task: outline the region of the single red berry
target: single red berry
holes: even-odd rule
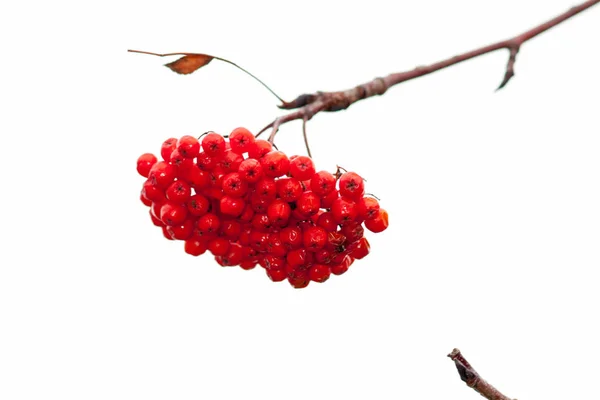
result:
[[[177,168],[169,163],[165,161],[160,161],[153,165],[149,172],[148,179],[155,185],[161,188],[165,189],[176,179],[177,173]]]
[[[204,171],[210,171],[214,169],[218,165],[220,158],[224,152],[218,155],[212,156],[205,152],[201,152],[197,158],[197,164],[200,169]]]
[[[305,216],[310,216],[315,214],[319,211],[320,207],[321,200],[318,195],[311,191],[308,191],[301,194],[296,203],[296,208],[299,212]]]
[[[229,240],[219,237],[211,239],[208,243],[208,249],[213,255],[218,256],[224,256],[229,250],[230,244]]]
[[[336,231],[332,231],[334,232],[328,232],[327,243],[328,241],[328,247],[334,250],[339,253],[340,247],[344,248],[343,247],[346,242],[346,236],[342,234],[343,233]]]
[[[263,170],[264,175],[268,177],[275,178],[286,175],[289,170],[290,162],[287,156],[283,152],[277,151],[271,151],[263,156],[260,160]]]
[[[186,240],[184,244],[184,251],[188,254],[195,256],[199,256],[205,253],[207,249],[207,241],[203,239],[197,237],[193,237]]]
[[[286,265],[286,261],[284,257],[280,257],[269,254],[268,254],[259,260],[260,265],[264,267],[266,269],[270,269],[279,270],[284,269]]]
[[[238,218],[241,222],[250,222],[252,219],[254,214],[254,210],[250,204],[246,204],[242,213]]]
[[[291,160],[290,163],[289,172],[292,177],[298,179],[299,181],[303,181],[311,179],[315,174],[315,167],[312,159],[306,156],[298,156]]]
[[[245,270],[250,270],[255,268],[257,264],[257,262],[255,261],[249,260],[245,260],[240,262],[240,268],[244,269]]]
[[[304,273],[304,274],[293,276],[295,277],[289,277],[288,275],[288,281],[293,287],[297,289],[301,289],[307,287],[310,282],[310,279],[308,278],[308,274]]]
[[[167,199],[177,203],[184,203],[190,198],[191,194],[191,188],[189,184],[184,181],[178,180],[170,184],[166,191],[166,195]]]
[[[143,185],[142,190],[142,196],[149,200],[153,202],[163,203],[166,199],[165,193],[164,189],[161,188],[153,184],[151,180],[147,180]]]
[[[210,175],[208,172],[201,170],[197,165],[193,165],[186,169],[182,172],[180,168],[179,174],[180,178],[186,181],[197,191],[205,188],[209,186],[211,182]]]
[[[287,224],[292,212],[290,205],[285,201],[281,199],[276,199],[269,204],[267,208],[267,214],[268,218],[274,226],[283,227]]]
[[[166,225],[171,226],[179,225],[183,223],[187,216],[188,212],[186,207],[180,204],[170,201],[168,201],[162,205],[160,211],[160,218],[162,222]]]
[[[257,251],[262,253],[266,252],[268,247],[269,233],[259,231],[255,230],[251,230],[249,237],[250,247]]]
[[[327,232],[323,228],[316,226],[311,226],[303,232],[303,244],[306,249],[310,251],[314,252],[324,247],[327,242],[328,236]]]
[[[336,275],[341,275],[347,271],[353,262],[354,260],[351,256],[345,255],[340,263],[332,264],[330,267],[331,272]]]
[[[278,257],[284,257],[288,251],[281,239],[281,236],[279,232],[270,234],[269,239],[267,245],[267,252],[272,255]]]
[[[243,249],[240,245],[235,243],[231,243],[228,251],[225,255],[221,256],[221,266],[233,266],[240,265],[244,258],[244,254]]]
[[[242,155],[236,153],[231,150],[227,150],[219,161],[219,165],[226,173],[231,172],[237,172],[239,169],[239,167],[244,160]]]
[[[277,193],[281,199],[287,202],[295,202],[300,196],[304,192],[301,183],[295,178],[289,178],[281,178],[275,181],[276,185]]]
[[[310,253],[304,248],[300,248],[298,249],[292,250],[287,253],[286,260],[288,265],[293,269],[297,269],[297,268],[306,266],[309,262],[311,256],[309,255]]]
[[[379,214],[380,206],[378,200],[372,197],[363,197],[356,202],[358,215],[361,220],[373,219]]]
[[[351,220],[344,223],[340,229],[340,233],[346,237],[348,243],[356,242],[363,237],[364,233],[364,229],[361,224],[361,223]]]
[[[324,212],[318,216],[318,218],[316,224],[324,229],[329,232],[336,231],[338,227],[338,224],[333,216],[332,212],[328,211],[329,212]]]
[[[355,200],[357,200],[363,196],[364,192],[364,182],[362,177],[357,174],[353,172],[346,172],[341,175],[339,182],[339,188],[340,196],[349,198]]]
[[[202,236],[208,236],[215,235],[219,231],[220,225],[220,220],[218,216],[212,213],[207,213],[198,219],[197,223],[197,227],[199,232]]]
[[[197,157],[200,151],[200,144],[198,140],[194,137],[189,135],[185,135],[180,138],[177,143],[177,149],[184,157],[192,159]]]
[[[312,176],[310,186],[312,191],[318,195],[322,197],[326,196],[334,190],[336,185],[336,179],[334,175],[326,171],[319,171]]]
[[[238,154],[242,154],[249,151],[255,141],[255,137],[250,131],[245,128],[240,127],[235,129],[230,133],[229,138],[229,142],[231,146],[232,151]]]
[[[268,214],[265,214],[255,213],[251,222],[251,223],[254,229],[260,231],[264,232],[269,231],[272,225],[272,224],[267,215]]]
[[[265,177],[257,182],[255,186],[255,192],[258,196],[269,199],[275,199],[277,191],[276,186],[275,180],[271,178],[267,178]]]
[[[173,239],[180,240],[185,240],[189,239],[192,235],[194,227],[194,221],[190,219],[186,219],[182,224],[173,226],[167,226],[167,229]]]
[[[280,235],[281,240],[284,246],[288,249],[297,249],[302,246],[303,240],[302,231],[298,228],[289,226],[281,230]]]
[[[240,222],[234,219],[229,219],[231,220],[226,220],[222,221],[220,229],[221,234],[223,234],[227,239],[232,240],[237,240],[241,234],[242,228]]]
[[[222,183],[223,179],[227,173],[222,169],[218,167],[208,173],[211,188],[212,187],[217,188],[220,190],[222,189]]]
[[[366,237],[362,237],[361,239],[349,246],[350,254],[354,259],[361,259],[365,257],[369,254],[370,250],[370,245]]]
[[[266,154],[272,151],[272,146],[270,142],[258,138],[255,142],[248,146],[248,154],[249,158],[257,159],[258,160],[262,158]]]
[[[250,205],[252,206],[252,210],[256,213],[266,213],[267,211],[268,206],[273,200],[269,198],[263,197],[262,197],[255,191],[250,197]]]
[[[317,263],[324,264],[329,264],[332,260],[334,256],[334,253],[330,250],[326,248],[323,248],[315,252],[315,260]]]
[[[329,266],[321,264],[315,264],[309,269],[308,274],[310,280],[317,282],[322,283],[328,280],[330,276],[331,272]]]
[[[203,137],[201,143],[202,150],[210,157],[220,158],[224,154],[226,150],[226,143],[224,137],[214,132],[210,132]]]
[[[338,198],[339,198],[339,193],[337,189],[334,189],[328,194],[321,198],[321,208],[328,209],[332,207],[334,201]]]
[[[220,204],[219,208],[220,212],[226,215],[237,217],[241,215],[244,210],[246,206],[245,202],[242,198],[229,195],[224,195],[220,200]]]
[[[388,219],[388,214],[386,210],[380,209],[377,216],[375,218],[369,219],[364,222],[366,228],[370,231],[376,233],[382,232],[382,231],[386,230],[389,224]]]
[[[286,279],[287,277],[287,272],[284,270],[279,270],[267,269],[266,272],[267,276],[274,282],[280,282]]]
[[[241,162],[238,171],[244,180],[249,183],[255,183],[259,181],[263,176],[262,166],[258,160],[249,158]]]
[[[142,176],[147,178],[151,168],[157,161],[156,156],[150,153],[145,153],[140,156],[137,160],[137,172]]]
[[[233,172],[224,176],[222,182],[222,189],[225,195],[229,195],[235,197],[241,197],[245,195],[248,190],[248,184],[246,180],[242,179],[242,175],[237,172]]]
[[[170,138],[166,140],[165,140],[161,146],[161,157],[162,157],[164,161],[169,161],[171,156],[171,153],[176,149],[177,143],[177,139],[175,138]]]
[[[331,211],[336,222],[341,224],[347,221],[353,220],[356,218],[357,214],[356,204],[351,200],[343,197],[338,197],[333,203],[331,207]]]
[[[186,203],[186,205],[190,214],[195,217],[199,217],[205,215],[209,211],[210,207],[210,203],[208,199],[204,196],[200,194],[197,194],[190,196]]]

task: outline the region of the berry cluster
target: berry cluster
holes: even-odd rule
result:
[[[370,245],[364,235],[364,228],[372,232],[381,232],[388,227],[388,216],[375,197],[365,195],[363,179],[357,173],[338,170],[335,174],[324,171],[317,172],[311,158],[304,156],[289,156],[273,148],[268,141],[257,139],[246,128],[235,128],[227,138],[211,131],[198,139],[191,136],[167,139],[161,146],[161,160],[148,152],[137,159],[137,172],[146,178],[141,193],[141,201],[148,206],[152,222],[161,229],[167,239],[185,241],[184,249],[188,254],[199,256],[209,251],[220,266],[238,266],[247,270],[254,268],[257,264],[264,268],[269,278],[276,282],[286,280],[295,288],[305,288],[310,281],[325,282],[332,274],[339,275],[346,272],[355,259],[361,259],[370,253]]]

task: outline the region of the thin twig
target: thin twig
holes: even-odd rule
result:
[[[503,89],[515,74],[514,66],[518,52],[524,43],[595,5],[600,3],[600,0],[588,0],[545,22],[525,32],[510,39],[497,42],[426,66],[422,66],[403,72],[393,73],[385,77],[372,80],[345,91],[329,92],[319,92],[311,94],[304,94],[299,96],[291,102],[282,102],[279,109],[292,110],[296,111],[277,118],[260,131],[257,136],[271,128],[271,133],[268,140],[272,143],[280,126],[294,120],[305,120],[304,124],[315,115],[321,112],[332,112],[345,109],[354,103],[367,98],[383,94],[391,87],[410,80],[415,79],[466,61],[501,49],[509,50],[509,57],[504,78],[496,90]]]
[[[448,356],[453,360],[460,376],[461,380],[488,400],[511,400],[510,398],[504,395],[481,377],[464,357],[459,350],[455,348]]]

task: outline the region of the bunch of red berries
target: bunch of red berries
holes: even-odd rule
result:
[[[164,236],[170,240],[183,240],[186,253],[196,256],[202,255],[208,250],[220,266],[238,266],[247,270],[254,268],[257,264],[264,268],[269,278],[276,282],[286,280],[295,288],[305,288],[310,281],[325,282],[332,274],[339,275],[346,272],[355,259],[361,259],[370,253],[370,244],[363,235],[365,228],[373,232],[381,232],[388,227],[388,214],[374,197],[365,195],[363,179],[356,173],[338,171],[334,174],[324,171],[317,172],[311,158],[304,156],[289,156],[273,148],[268,141],[257,139],[246,128],[236,128],[227,138],[213,132],[202,135],[201,140],[191,136],[167,139],[161,146],[161,161],[148,152],[137,159],[137,170],[145,179],[141,194],[141,201],[150,208],[150,217],[155,225],[162,228]]]

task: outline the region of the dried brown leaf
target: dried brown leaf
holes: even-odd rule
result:
[[[213,57],[208,55],[202,54],[187,54],[185,56],[165,65],[175,72],[181,74],[189,74],[206,65],[213,60]]]

